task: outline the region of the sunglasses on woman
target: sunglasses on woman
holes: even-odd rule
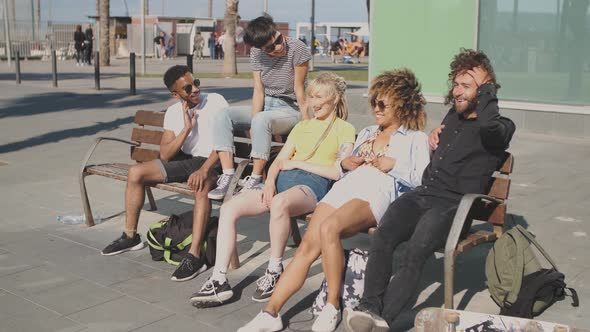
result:
[[[280,32],[279,35],[278,35],[273,43],[267,46],[263,47],[263,51],[269,53],[273,52],[275,50],[276,46],[282,44],[283,42],[283,36]]]
[[[386,104],[382,101],[384,100],[377,100],[377,98],[376,97],[372,97],[370,101],[370,104],[373,109],[379,108],[380,109],[384,110],[387,108],[392,106],[394,104]]]
[[[197,88],[201,87],[200,86],[200,80],[198,79],[193,79],[195,80],[191,83],[193,84],[188,84],[182,87],[182,88],[189,96],[192,92],[193,86],[194,86]]]

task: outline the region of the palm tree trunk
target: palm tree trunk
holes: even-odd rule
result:
[[[224,27],[226,31],[224,42],[224,55],[223,72],[224,76],[237,75],[237,67],[235,45],[235,35],[237,22],[238,6],[238,0],[226,0],[226,5],[224,21]]]
[[[110,45],[109,41],[110,37],[110,30],[109,23],[110,19],[109,14],[110,4],[110,0],[100,0],[100,63],[101,66],[110,66]]]

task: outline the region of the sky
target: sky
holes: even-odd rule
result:
[[[315,0],[315,22],[367,22],[366,0]],[[80,23],[87,22],[87,15],[95,15],[96,9],[96,0],[41,0],[41,21],[50,19],[54,21]],[[289,23],[290,29],[295,29],[296,22],[309,22],[311,15],[311,0],[267,0],[269,14],[273,16],[276,21]],[[207,17],[208,5],[208,0],[149,0],[149,10],[152,15]],[[140,13],[141,0],[110,0],[110,13],[114,16],[134,16]],[[263,0],[240,0],[239,5],[239,13],[244,20],[250,20],[262,14]],[[31,3],[38,2],[33,0],[16,0],[16,18],[23,20],[31,20]],[[225,0],[213,0],[213,17],[222,18],[224,14]]]

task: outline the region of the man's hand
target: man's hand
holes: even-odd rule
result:
[[[189,113],[189,108],[187,102],[183,100],[182,103],[182,108],[184,119],[184,128],[190,130],[192,130],[196,124],[198,115],[197,116],[197,112],[193,112],[191,116]]]
[[[344,170],[349,171],[351,171],[357,168],[365,162],[365,158],[358,156],[350,156],[348,157],[347,157],[341,161],[341,166]]]
[[[428,140],[430,149],[433,151],[434,149],[435,151],[438,146],[439,140],[439,137],[441,133],[445,126],[444,124],[443,124],[438,127],[433,129],[430,133]]]
[[[276,194],[276,187],[274,183],[270,183],[268,180],[267,182],[262,188],[262,203],[265,204],[270,210],[272,200],[273,198]]]
[[[209,174],[209,170],[202,167],[201,168],[191,174],[187,182],[188,186],[195,192],[198,192],[203,190],[205,182]]]
[[[484,69],[482,67],[478,66],[478,67],[471,68],[473,69],[467,71],[467,74],[471,76],[474,80],[477,86],[478,87],[482,85],[490,82],[490,78],[488,72]]]
[[[392,170],[395,165],[396,161],[394,158],[393,158],[383,156],[381,157],[375,158],[371,163],[371,165],[375,167],[385,173],[387,173]]]

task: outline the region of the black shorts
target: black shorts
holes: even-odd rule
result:
[[[178,182],[186,182],[191,174],[203,166],[207,158],[199,156],[194,156],[188,155],[182,152],[177,153],[170,161],[166,162],[160,160],[160,166],[164,179],[163,183]],[[216,164],[210,171],[210,176],[218,176],[221,172],[220,164]]]

